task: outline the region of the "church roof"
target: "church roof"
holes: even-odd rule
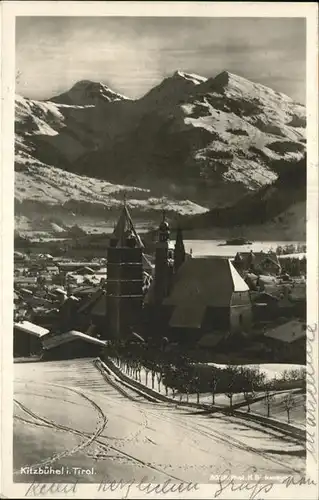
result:
[[[199,257],[186,260],[176,275],[173,284],[170,294],[165,300],[165,304],[172,304],[191,297],[198,299],[199,298],[209,305],[215,306],[222,306],[229,305],[229,301],[233,292],[240,292],[249,291],[249,288],[239,273],[238,273],[229,259],[222,259],[209,256],[204,258]]]
[[[123,206],[121,214],[115,227],[111,237],[114,239],[118,240],[117,246],[125,246],[126,235],[128,231],[129,232],[133,233],[137,243],[137,247],[144,248],[144,246],[139,236],[136,231],[126,203]]]
[[[173,307],[173,312],[170,321],[170,326],[174,326],[192,328],[200,328],[203,318],[208,307],[229,307],[231,303],[232,292],[248,292],[249,288],[243,279],[236,270],[230,260],[210,256],[208,257],[199,257],[186,260],[181,266],[178,271],[174,276],[172,286],[169,295],[163,300],[163,305]],[[146,297],[146,303],[153,303],[153,297],[152,290],[150,289]],[[154,281],[151,287],[154,288]]]

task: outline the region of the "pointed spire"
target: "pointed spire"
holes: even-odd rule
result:
[[[184,263],[186,254],[185,249],[183,238],[182,231],[180,227],[177,228],[175,247],[174,254],[174,267],[176,272],[183,263]]]
[[[121,214],[115,227],[112,234],[112,239],[117,239],[117,246],[126,246],[128,238],[132,239],[133,237],[136,241],[136,247],[143,248],[144,246],[139,236],[136,231],[126,203],[126,192],[123,201],[123,206]]]

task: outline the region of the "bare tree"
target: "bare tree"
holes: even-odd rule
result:
[[[255,397],[254,387],[252,378],[248,374],[246,382],[244,386],[243,391],[244,400],[246,401],[247,405],[247,412],[249,412],[251,411],[251,407],[250,406],[253,401]]]
[[[233,404],[232,405],[233,397],[233,387],[232,383],[229,383],[228,385],[227,392],[226,390],[225,394],[229,399],[229,406],[230,410],[232,410]]]
[[[155,374],[154,367],[152,367],[151,373],[152,385],[152,389],[154,389],[155,381]]]
[[[225,394],[229,399],[229,405],[230,411],[232,411],[233,405],[233,396],[235,392],[236,388],[236,384],[238,383],[238,379],[239,373],[237,367],[234,367],[230,366],[225,370],[227,377],[227,388],[225,392]]]
[[[266,383],[265,386],[265,397],[264,401],[267,409],[267,417],[270,417],[270,413],[272,401],[273,401],[274,395],[272,391],[272,386],[270,383]]]
[[[146,382],[146,386],[148,386],[148,376],[150,372],[149,368],[148,367],[144,367],[145,375]]]
[[[291,421],[290,417],[291,413],[291,411],[296,405],[296,401],[294,395],[290,392],[284,397],[283,402],[283,404],[285,409],[287,413],[287,422],[290,423]]]
[[[196,393],[197,400],[197,404],[199,404],[200,396],[200,379],[198,375],[197,374],[194,378],[194,382]]]
[[[282,374],[282,380],[287,381],[294,380],[298,380],[302,378],[302,370],[300,369],[292,369],[288,370],[284,370]]]
[[[168,388],[169,388],[167,384],[164,384],[165,389],[165,393],[167,397],[168,395]]]
[[[158,370],[156,373],[156,376],[158,384],[158,390],[160,393],[161,389],[161,383],[163,375],[162,371],[160,366],[159,365]]]
[[[189,385],[187,381],[185,388],[186,396],[186,401],[188,404],[189,400]]]
[[[286,368],[282,373],[281,379],[284,381],[288,381],[290,377],[289,374],[289,372]]]
[[[216,372],[215,374],[213,371],[213,377],[211,381],[210,382],[210,388],[212,396],[212,405],[215,405],[215,397],[219,380],[219,379]]]

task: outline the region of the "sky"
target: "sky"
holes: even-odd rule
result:
[[[305,103],[306,73],[306,20],[301,18],[218,18],[146,17],[18,17],[16,21],[16,91],[23,96],[35,99],[47,99],[67,90],[79,80],[101,81],[113,90],[132,98],[138,98],[177,70],[194,73],[207,77],[213,77],[225,70],[263,84],[286,94],[301,103]]]

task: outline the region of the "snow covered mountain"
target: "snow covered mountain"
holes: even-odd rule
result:
[[[61,199],[76,200],[83,211],[85,204],[98,207],[99,203],[109,208],[116,205],[107,187],[104,195],[100,195],[99,186],[116,186],[113,191],[136,189],[133,199],[139,200],[145,214],[164,198],[176,214],[191,215],[234,203],[245,195],[273,183],[291,164],[304,158],[306,147],[306,120],[305,107],[284,95],[264,86],[225,71],[212,79],[177,71],[139,99],[132,100],[112,90],[103,83],[84,81],[78,82],[68,91],[46,101],[36,101],[16,96],[16,204],[39,203],[43,205],[61,204]],[[66,176],[68,187],[62,189],[57,180]],[[290,182],[288,175],[286,182],[287,190]],[[99,178],[96,184],[90,178]]]
[[[83,80],[78,82],[68,91],[52,98],[51,101],[57,103],[61,103],[75,105],[96,105],[104,102],[109,103],[130,99],[114,91],[101,82],[94,82],[87,80]]]

